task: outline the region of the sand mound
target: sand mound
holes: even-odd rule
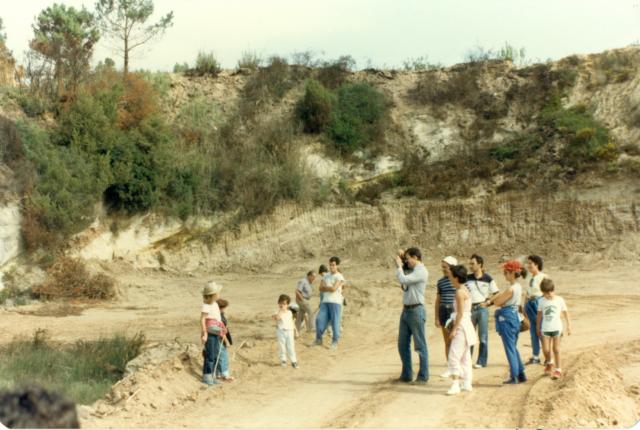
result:
[[[539,380],[532,389],[527,402],[528,406],[523,416],[523,427],[581,428],[630,427],[640,419],[640,378],[634,377],[626,370],[630,363],[637,363],[640,356],[640,343],[635,342],[627,345],[616,345],[596,351],[590,350],[578,356],[563,369],[566,374],[564,380],[554,381],[546,377]]]
[[[201,366],[199,359],[200,350],[194,345],[179,345],[175,343],[167,343],[150,348],[127,367],[128,375],[113,386],[111,392],[107,395],[105,400],[97,402],[92,412],[93,416],[104,416],[109,415],[119,410],[135,409],[144,415],[160,408],[166,410],[179,405],[196,400],[199,386],[199,378],[193,377],[200,374]]]

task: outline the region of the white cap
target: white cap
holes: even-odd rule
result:
[[[219,294],[222,289],[222,286],[213,281],[209,281],[205,286],[203,289],[203,295],[206,296],[206,295]]]
[[[452,256],[446,256],[446,257],[441,260],[451,266],[455,266],[458,265],[458,262],[456,258]]]

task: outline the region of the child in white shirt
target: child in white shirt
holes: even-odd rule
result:
[[[289,307],[291,300],[288,295],[282,294],[278,300],[278,312],[273,315],[273,318],[276,322],[276,332],[278,343],[281,366],[286,366],[288,356],[294,369],[298,368],[295,350],[294,336],[298,335],[294,322],[293,315]]]
[[[566,304],[563,298],[554,294],[555,286],[551,279],[546,278],[540,283],[540,288],[543,296],[540,300],[538,307],[537,320],[537,331],[538,335],[542,340],[542,346],[545,359],[545,373],[555,379],[559,379],[562,375],[561,367],[560,342],[563,331],[563,326],[562,319],[564,319],[566,324],[566,331],[567,335],[571,335],[571,328],[569,316]],[[554,360],[551,359],[551,347],[553,351]]]

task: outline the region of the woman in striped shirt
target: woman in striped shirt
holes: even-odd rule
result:
[[[451,275],[451,268],[457,265],[457,258],[450,256],[446,256],[441,262],[441,266],[444,276],[437,281],[437,292],[435,304],[435,325],[441,329],[445,345],[445,349],[446,359],[448,360],[450,344],[449,334],[445,326],[447,321],[452,314],[456,291],[452,284],[450,279]],[[448,369],[440,376],[443,378],[450,378],[450,373]]]

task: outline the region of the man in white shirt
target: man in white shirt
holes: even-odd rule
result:
[[[344,298],[342,294],[342,289],[344,286],[344,277],[338,270],[340,262],[339,257],[334,256],[329,259],[329,273],[324,276],[324,285],[320,287],[320,292],[323,293],[319,311],[316,317],[316,345],[322,345],[322,337],[329,323],[331,323],[332,333],[332,341],[331,348],[336,350],[340,337],[341,321]]]
[[[466,286],[470,294],[472,306],[472,312],[471,319],[479,338],[479,348],[477,362],[472,366],[475,368],[487,367],[488,358],[488,326],[489,314],[487,305],[491,298],[495,296],[499,291],[496,283],[489,274],[484,271],[484,262],[482,257],[474,253],[470,258],[469,266],[471,272],[468,276]],[[471,353],[473,356],[473,346],[471,346]]]
[[[541,340],[537,333],[536,325],[534,323],[537,319],[539,302],[543,294],[540,288],[540,284],[546,276],[542,271],[543,267],[543,259],[537,255],[529,255],[527,259],[527,268],[531,276],[526,291],[526,302],[524,308],[525,313],[530,322],[530,333],[532,348],[532,357],[525,363],[526,365],[535,364],[541,364],[540,358]]]

